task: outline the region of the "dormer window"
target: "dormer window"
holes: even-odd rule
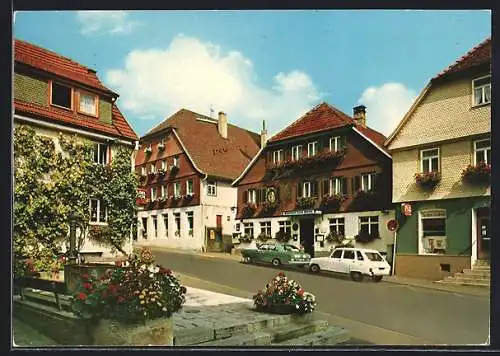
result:
[[[165,138],[161,139],[158,145],[158,149],[161,150],[163,150],[165,147],[165,139],[163,139]]]
[[[491,76],[490,75],[473,80],[473,105],[476,106],[491,103]]]
[[[98,99],[97,95],[86,92],[79,90],[78,93],[79,102],[78,111],[85,114],[93,116],[97,116]]]
[[[57,106],[71,110],[73,107],[72,102],[73,92],[72,88],[65,85],[59,84],[60,83],[51,82],[50,102],[52,106],[53,105]]]
[[[345,137],[339,136],[335,136],[337,137],[331,137],[329,141],[329,148],[331,152],[336,152],[342,150],[345,146]]]
[[[175,167],[179,168],[179,159],[178,157],[174,157],[173,160],[173,166],[175,166]]]
[[[282,161],[283,159],[283,150],[281,149],[273,152],[273,163],[276,164]]]
[[[309,142],[308,145],[308,156],[311,157],[315,155],[316,155],[317,151],[317,141],[313,141],[315,142]]]
[[[301,145],[297,145],[292,147],[292,159],[296,161],[300,159],[302,156],[302,147]]]

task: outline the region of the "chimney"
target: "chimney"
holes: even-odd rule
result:
[[[366,126],[366,108],[364,105],[360,105],[353,108],[353,116],[354,120],[356,123],[357,124],[364,127]]]
[[[218,113],[218,130],[220,134],[223,138],[227,139],[227,114],[222,111]]]
[[[260,137],[261,142],[260,145],[261,148],[265,147],[265,146],[267,142],[267,131],[265,127],[265,120],[263,120],[263,126]]]

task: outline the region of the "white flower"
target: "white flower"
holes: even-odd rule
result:
[[[148,271],[152,273],[157,273],[159,271],[159,267],[152,265],[151,265],[148,267]]]
[[[146,268],[147,268],[145,264],[143,264],[140,266],[140,270],[146,270]]]

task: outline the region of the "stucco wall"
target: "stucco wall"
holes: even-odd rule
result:
[[[425,256],[413,255],[397,254],[395,265],[395,275],[402,277],[416,278],[436,281],[441,280],[455,273],[459,273],[466,269],[471,268],[471,262],[469,257],[465,256]],[[441,264],[449,264],[450,272],[442,271]]]

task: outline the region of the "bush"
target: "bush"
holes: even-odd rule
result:
[[[185,298],[186,289],[173,274],[170,270],[154,263],[153,255],[149,249],[144,248],[139,251],[135,251],[124,266],[111,269],[104,275],[98,279],[93,275],[84,274],[80,285],[73,297],[71,303],[72,312],[81,318],[91,320],[97,320],[104,318],[127,323],[143,322],[148,319],[153,319],[170,316],[182,308]]]

